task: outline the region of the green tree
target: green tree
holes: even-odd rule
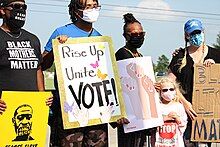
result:
[[[155,72],[167,72],[168,70],[168,68],[167,68],[169,64],[169,59],[164,55],[160,55],[162,56],[158,57],[157,64],[156,63],[154,70],[155,68]]]
[[[214,47],[218,49],[220,49],[220,31],[219,34],[218,33],[216,41],[218,43],[212,45],[214,46]]]

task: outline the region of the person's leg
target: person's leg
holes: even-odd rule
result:
[[[61,147],[82,147],[83,137],[84,137],[82,132],[74,132],[74,129],[71,129],[71,133],[70,131],[66,132],[66,136],[61,140]]]
[[[108,147],[108,131],[107,124],[101,124],[103,125],[99,125],[88,127],[85,128],[84,134],[83,147]]]
[[[63,125],[61,109],[60,104],[59,95],[58,91],[53,91],[54,101],[52,106],[53,118],[52,124],[53,127],[51,135],[53,136],[52,147],[82,147],[83,137],[83,128],[70,129],[66,130],[63,129]]]
[[[197,147],[198,145],[198,143],[194,142],[192,142],[190,141],[191,137],[192,123],[192,122],[189,118],[188,120],[187,127],[184,133],[184,136],[183,136],[185,147]]]
[[[137,131],[129,133],[124,133],[123,126],[119,126],[121,127],[118,127],[118,147],[143,147],[145,142],[146,142],[146,137],[147,135],[146,130]]]

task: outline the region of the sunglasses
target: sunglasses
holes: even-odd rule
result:
[[[145,36],[146,32],[136,32],[134,33],[129,33],[127,34],[133,37],[144,36]]]
[[[172,91],[176,90],[173,88],[165,89],[167,88],[160,90],[163,92]]]
[[[29,120],[33,117],[32,116],[31,114],[23,114],[18,116],[17,115],[17,119],[20,121],[24,119],[25,117],[28,121]]]
[[[27,9],[27,5],[25,4],[13,3],[14,4],[10,4],[5,7],[10,7],[14,9],[18,9],[16,10],[21,9],[26,10]]]

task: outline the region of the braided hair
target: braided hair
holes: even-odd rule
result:
[[[87,1],[87,0],[84,1],[84,4],[83,1],[84,0],[71,0],[68,6],[69,7],[69,11],[70,19],[71,19],[73,23],[77,21],[77,17],[76,16],[75,11],[79,9],[84,9],[86,5]],[[95,0],[97,3],[98,5],[98,0]]]
[[[126,34],[128,27],[129,24],[137,23],[141,24],[133,15],[132,13],[128,13],[124,15],[123,14],[124,19],[124,23],[125,23],[123,27],[124,33],[125,34]]]

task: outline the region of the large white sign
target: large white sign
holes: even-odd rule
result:
[[[134,58],[118,61],[119,73],[120,73],[121,85],[123,92],[124,101],[125,103],[127,116],[130,122],[128,125],[124,125],[124,130],[126,133],[129,132],[151,128],[162,125],[163,124],[163,120],[161,112],[159,109],[159,96],[154,87],[155,78],[154,75],[151,57],[140,57],[138,58]]]
[[[64,122],[64,128],[73,128],[86,126],[110,122],[115,121],[123,114],[123,103],[121,97],[122,97],[120,84],[118,84],[120,80],[117,74],[117,64],[115,60],[114,54],[114,50],[112,47],[112,42],[110,37],[86,37],[84,38],[68,39],[65,44],[59,44],[57,39],[53,41],[55,56],[55,60],[56,70],[58,78],[58,83],[60,95],[61,99],[62,115]]]

